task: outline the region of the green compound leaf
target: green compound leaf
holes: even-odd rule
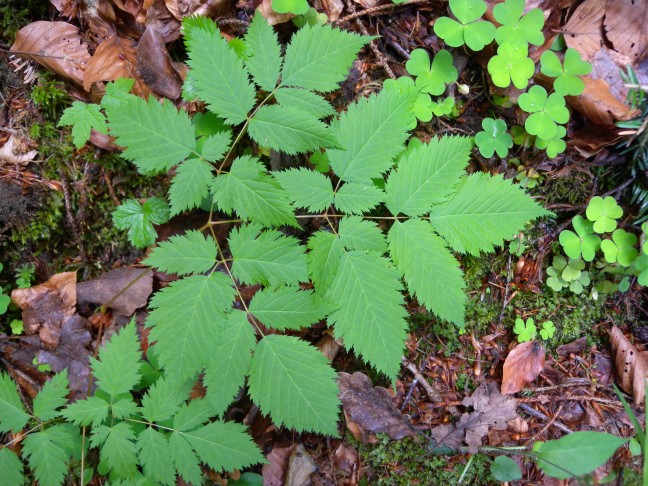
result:
[[[326,124],[321,121],[315,116],[302,111],[297,108],[280,105],[262,106],[250,121],[249,126],[249,136],[262,146],[292,155],[298,153],[313,151],[320,148],[336,148],[340,146],[335,136]]]
[[[547,76],[554,77],[554,89],[556,93],[565,96],[571,95],[576,96],[582,93],[585,87],[583,80],[578,77],[589,74],[592,70],[592,64],[582,60],[579,52],[572,48],[570,48],[565,51],[564,66],[554,51],[548,50],[544,52],[540,59],[541,65],[541,72]]]
[[[22,453],[27,459],[30,467],[34,472],[34,476],[41,486],[60,486],[68,472],[67,462],[73,451],[75,439],[73,429],[67,424],[60,424],[51,426],[39,432],[31,433],[24,439]]]
[[[41,390],[34,399],[33,404],[33,412],[36,417],[42,421],[49,421],[61,415],[61,413],[58,409],[67,403],[67,396],[69,392],[68,372],[66,368],[61,372],[56,374],[48,381],[44,384]]]
[[[14,431],[18,432],[26,425],[30,417],[25,411],[16,387],[16,384],[8,374],[0,373],[0,432],[4,433]]]
[[[507,42],[518,42],[529,43],[538,46],[544,44],[544,36],[542,32],[544,25],[544,14],[539,8],[535,8],[524,14],[525,4],[525,0],[507,0],[496,5],[493,9],[493,14],[497,22],[502,25],[496,29],[495,38],[498,44],[502,45]]]
[[[124,422],[118,422],[111,426],[102,425],[93,429],[90,441],[90,445],[100,449],[100,467],[114,472],[117,477],[124,478],[134,478],[138,473],[137,465],[138,463],[137,455],[136,436],[130,423]]]
[[[525,43],[511,43],[507,42],[499,46],[496,56],[492,57],[488,63],[487,67],[493,82],[496,86],[504,88],[508,87],[512,81],[515,87],[519,89],[524,89],[528,86],[528,82],[535,72],[535,66],[533,60],[528,57],[528,45]]]
[[[362,99],[355,103],[332,124],[333,131],[344,149],[327,150],[333,171],[344,181],[371,183],[372,179],[379,177],[392,166],[394,157],[401,152],[408,137],[409,123],[412,119],[411,106],[414,100],[412,96],[389,90],[383,90],[381,93]]]
[[[170,380],[163,376],[155,381],[155,382],[148,390],[142,399],[141,404],[142,405],[140,410],[143,418],[150,422],[161,422],[169,420],[175,415],[186,396],[179,390],[174,389],[174,385]]]
[[[267,173],[265,168],[259,160],[250,156],[243,156],[235,159],[228,173],[217,176],[212,185],[212,192],[217,205],[224,213],[231,214],[236,211],[242,220],[248,220],[266,225],[273,225],[280,226],[285,224],[296,226],[297,224],[291,205],[286,193],[272,177]]]
[[[430,311],[434,313],[441,318],[463,327],[464,323],[465,305],[466,297],[464,290],[465,285],[462,272],[456,259],[447,248],[443,240],[435,235],[430,224],[422,220],[413,219],[402,223],[396,222],[389,231],[389,241],[390,253],[398,269],[404,277],[411,294]]]
[[[557,130],[553,138],[547,140],[542,138],[536,138],[535,147],[539,149],[546,149],[547,156],[550,158],[554,158],[560,153],[564,152],[566,148],[566,143],[564,139],[566,133],[566,129],[564,126],[558,125]]]
[[[366,184],[354,182],[347,182],[340,187],[335,195],[334,204],[341,212],[349,214],[362,214],[372,209],[383,201],[385,196],[384,192],[373,184]]]
[[[231,144],[232,131],[228,130],[217,132],[205,138],[203,144],[201,154],[208,162],[214,162],[220,160],[225,155]]]
[[[95,428],[102,423],[108,416],[110,408],[110,404],[101,398],[93,396],[77,401],[67,406],[62,412],[62,417],[78,426],[84,426],[91,425]]]
[[[220,328],[225,320],[224,313],[230,310],[235,293],[230,277],[220,272],[213,272],[210,276],[196,275],[177,280],[155,294],[150,303],[151,311],[147,320],[147,327],[151,327],[150,336],[151,343],[157,341],[154,346],[161,365],[166,371],[167,376],[175,380],[177,390],[186,381],[196,376],[210,356]]]
[[[163,224],[169,220],[170,213],[170,209],[167,203],[162,199],[155,197],[151,197],[144,204],[140,204],[137,200],[131,199],[127,200],[112,213],[113,222],[116,228],[123,230],[128,230],[128,239],[136,248],[143,248],[153,245],[158,234],[152,225],[157,224]]]
[[[594,260],[597,251],[601,245],[601,241],[600,237],[594,234],[592,222],[585,220],[582,216],[578,215],[573,218],[572,223],[576,233],[569,230],[564,230],[560,233],[559,240],[566,254],[571,258],[577,259],[582,257],[585,261],[590,262]]]
[[[636,259],[639,253],[635,246],[638,240],[637,236],[622,229],[616,229],[612,235],[612,240],[606,239],[601,242],[600,246],[608,263],[614,263],[618,262],[622,267],[629,267]]]
[[[614,198],[610,196],[603,198],[599,196],[595,196],[590,201],[586,210],[586,215],[587,219],[593,222],[593,228],[596,233],[605,233],[612,232],[616,229],[617,225],[616,219],[619,219],[623,214],[623,209],[619,206]]]
[[[318,231],[309,238],[307,246],[310,251],[307,255],[308,273],[315,286],[316,290],[320,294],[328,288],[336,275],[344,250],[341,240],[332,233],[324,231]]]
[[[518,340],[520,343],[533,340],[536,338],[537,333],[537,329],[533,318],[529,318],[525,321],[520,318],[516,318],[514,329],[513,328],[514,333],[518,335]]]
[[[200,467],[200,461],[191,446],[188,442],[184,435],[178,432],[173,432],[170,437],[169,442],[170,453],[179,475],[189,484],[201,484],[203,477],[203,473]],[[195,400],[189,403],[193,403],[197,400]]]
[[[282,285],[297,285],[308,280],[306,258],[303,247],[296,238],[287,236],[275,230],[261,231],[262,226],[255,224],[248,224],[232,230],[229,236],[229,246],[234,262],[232,266],[232,273],[241,282],[245,284]]]
[[[7,447],[3,447],[0,451],[0,475],[7,484],[14,485],[23,485],[25,480],[23,473],[23,464],[16,454]]]
[[[316,299],[312,291],[303,291],[296,287],[280,287],[276,288],[265,288],[260,290],[254,295],[249,307],[251,313],[265,326],[280,330],[306,328],[324,318],[328,312],[328,306]]]
[[[260,408],[263,413],[270,415],[275,423],[301,431],[311,431],[328,435],[338,436],[337,423],[339,410],[338,387],[336,383],[337,375],[323,354],[317,349],[296,337],[284,335],[267,335],[258,344],[250,365],[249,388],[251,398]]]
[[[411,130],[417,127],[416,117],[421,116],[421,121],[430,121],[432,116],[430,107],[431,99],[429,95],[424,93],[418,93],[415,83],[413,78],[406,76],[402,76],[396,79],[388,79],[383,82],[383,91],[389,91],[396,92],[404,96],[414,99],[412,107],[412,112],[407,123],[407,129]]]
[[[276,12],[281,14],[290,13],[297,15],[302,15],[306,13],[310,8],[307,0],[272,0],[272,9]]]
[[[417,77],[416,86],[421,92],[437,96],[442,94],[446,90],[446,85],[456,81],[458,73],[453,64],[453,59],[451,54],[446,50],[440,50],[435,56],[431,64],[427,52],[422,49],[416,49],[411,54],[412,58],[406,63],[406,67],[409,73]]]
[[[212,237],[205,237],[200,231],[190,230],[184,234],[170,237],[168,241],[162,242],[149,255],[145,260],[145,264],[167,273],[174,273],[181,276],[206,272],[216,264],[217,252],[216,244]]]
[[[500,119],[495,120],[491,118],[485,118],[482,122],[482,127],[484,131],[478,132],[475,136],[475,141],[482,156],[489,158],[497,151],[498,156],[503,158],[508,155],[508,151],[513,145],[512,137],[507,132],[506,123]]]
[[[212,349],[212,358],[206,367],[203,382],[207,389],[206,398],[212,406],[212,415],[221,416],[226,410],[243,384],[247,373],[253,350],[256,345],[256,338],[254,329],[248,320],[247,313],[243,311],[235,310],[228,315],[217,344]]]
[[[281,48],[279,44],[277,34],[258,10],[255,14],[246,34],[244,40],[246,47],[246,52],[250,54],[245,58],[245,65],[255,81],[261,89],[270,92],[274,89],[278,81],[281,69],[282,58],[281,57]]]
[[[500,175],[494,176],[484,173],[474,173],[467,177],[449,201],[433,208],[430,214],[430,220],[435,230],[446,239],[453,250],[463,253],[478,255],[480,251],[493,251],[495,245],[501,246],[505,240],[510,239],[525,227],[526,223],[539,217],[552,214],[543,208],[526,194],[521,187],[504,178]]]
[[[486,3],[482,0],[450,0],[450,9],[459,21],[456,21],[447,17],[441,17],[434,23],[434,32],[445,41],[446,44],[453,47],[458,47],[465,44],[474,51],[480,51],[485,45],[490,44],[495,37],[495,27],[492,23],[485,21],[478,21],[487,10]]]
[[[329,102],[322,97],[311,91],[299,88],[280,88],[275,93],[275,98],[280,105],[288,107],[292,107],[320,119],[335,114],[336,112]]]
[[[283,171],[277,171],[272,173],[275,178],[286,192],[293,203],[297,207],[306,208],[312,212],[321,212],[330,206],[333,202],[334,194],[331,179],[320,172],[313,171],[305,168],[299,168],[297,169],[290,169]]]
[[[174,417],[173,422],[173,428],[181,432],[193,430],[209,421],[209,419],[213,416],[211,404],[205,399],[194,399],[182,405]]]
[[[345,79],[360,49],[371,41],[372,37],[362,36],[325,25],[305,25],[292,38],[286,50],[282,75],[281,87],[299,87],[320,92],[329,92],[337,89],[339,83]],[[321,68],[326,65],[326,69]]]
[[[189,159],[181,163],[176,170],[176,174],[171,181],[171,186],[169,190],[169,198],[171,205],[171,215],[174,216],[182,212],[182,211],[199,207],[203,200],[209,196],[209,189],[214,180],[213,167],[203,160],[195,159]]]
[[[71,106],[65,109],[58,123],[58,127],[72,125],[72,132],[73,142],[76,148],[82,148],[90,138],[92,128],[101,133],[107,134],[108,132],[105,116],[101,113],[99,105],[74,101]]]
[[[348,216],[341,219],[339,223],[338,232],[339,239],[342,245],[349,251],[355,250],[372,251],[383,255],[387,250],[387,244],[383,233],[376,223],[371,221],[365,220],[358,216]]]
[[[111,407],[111,414],[114,419],[120,419],[132,417],[138,413],[138,408],[136,403],[129,397],[120,399],[113,403]]]
[[[532,114],[526,119],[525,128],[528,133],[547,140],[555,137],[557,133],[557,123],[564,124],[569,120],[569,112],[565,105],[565,98],[555,92],[548,96],[546,90],[542,87],[537,85],[530,88],[528,92],[520,95],[518,102],[519,106],[525,111]]]
[[[472,146],[472,139],[465,137],[444,137],[431,139],[429,143],[407,152],[399,161],[398,167],[391,172],[385,186],[387,207],[394,216],[402,213],[412,216],[418,216],[430,210],[433,205],[446,201],[457,185],[467,166]]]
[[[196,143],[194,130],[186,111],[177,109],[169,100],[165,100],[161,103],[152,96],[148,101],[133,95],[126,95],[125,101],[115,108],[106,108],[110,129],[110,134],[115,137],[118,145],[126,148],[121,154],[124,158],[133,162],[142,174],[151,175],[167,171],[196,151]]]
[[[156,484],[171,486],[176,484],[176,472],[171,455],[168,437],[164,434],[152,427],[146,427],[139,435],[137,441],[138,454],[145,476]]]
[[[334,325],[336,337],[344,339],[345,347],[352,349],[366,361],[394,381],[399,370],[407,332],[406,313],[403,304],[402,286],[397,272],[389,260],[377,254],[360,251],[351,251],[342,256],[337,274],[326,296],[336,307],[327,320]]]
[[[244,121],[255,102],[255,90],[248,77],[247,72],[242,62],[228,43],[221,35],[219,30],[213,21],[203,16],[185,17],[182,28],[189,58],[187,63],[191,70],[188,79],[193,91],[197,97],[206,102],[208,109],[223,118],[225,122],[231,125],[236,125]],[[142,146],[154,146],[148,144]]]

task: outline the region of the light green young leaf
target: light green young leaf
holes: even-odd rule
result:
[[[479,172],[467,176],[450,200],[433,208],[430,214],[430,220],[435,231],[445,238],[452,249],[458,252],[478,255],[480,251],[493,252],[494,246],[501,246],[505,240],[510,239],[522,229],[526,223],[539,217],[551,214],[527,195],[521,187],[502,177]]]
[[[406,312],[403,306],[402,286],[398,274],[388,259],[373,253],[367,253],[360,251],[352,251],[343,255],[340,266],[327,295],[330,301],[338,308],[327,318],[334,327],[336,337],[344,339],[345,347],[352,349],[365,360],[394,381],[399,370],[406,337],[407,324],[405,320]]]
[[[233,310],[228,316],[218,341],[212,349],[211,359],[206,368],[202,382],[207,389],[206,399],[212,404],[212,415],[222,416],[244,382],[256,342],[255,330],[248,320],[247,313],[243,311]]]
[[[315,298],[313,291],[301,290],[297,287],[279,287],[277,288],[264,288],[255,293],[249,306],[250,311],[264,326],[280,330],[306,328],[324,318],[329,310],[327,305]]]
[[[230,215],[235,210],[242,219],[266,225],[298,225],[286,193],[272,177],[268,175],[263,165],[258,159],[248,156],[242,156],[234,160],[229,173],[218,176],[212,185],[212,192],[219,209]]]
[[[373,184],[368,184],[353,182],[347,182],[340,187],[335,194],[334,204],[341,212],[349,214],[362,214],[370,210],[382,202],[385,196],[384,192],[379,188]]]
[[[22,462],[14,452],[7,447],[3,447],[0,451],[0,475],[6,483],[6,484],[20,486],[24,484],[23,466]]]
[[[322,148],[335,148],[340,146],[334,134],[327,125],[314,116],[295,107],[279,105],[262,106],[250,121],[248,129],[250,137],[262,146],[292,155],[298,153],[310,152]]]
[[[30,417],[25,411],[17,391],[16,384],[11,377],[7,374],[0,372],[0,432],[20,431],[27,423]]]
[[[318,231],[311,236],[308,241],[307,246],[310,251],[307,255],[308,273],[315,286],[317,292],[321,293],[328,288],[337,272],[342,255],[344,250],[340,239],[332,233],[324,231]]]
[[[496,5],[493,9],[493,14],[496,21],[502,25],[496,29],[495,36],[497,43],[501,45],[507,42],[511,43],[516,42],[530,43],[534,45],[539,46],[543,44],[545,39],[541,29],[544,27],[544,14],[542,10],[538,8],[534,8],[530,10],[525,14],[525,0],[507,0]]]
[[[93,428],[90,440],[90,445],[100,449],[100,457],[101,465],[104,465],[106,469],[113,471],[116,476],[122,478],[132,478],[138,474],[137,463],[137,448],[135,443],[136,437],[131,425],[127,422],[118,422],[110,427],[105,425]]]
[[[87,398],[80,400],[68,405],[62,412],[62,416],[68,421],[73,423],[78,426],[85,426],[92,425],[92,427],[96,427],[102,423],[108,416],[110,404],[101,398],[95,396],[91,396]]]
[[[333,170],[342,180],[369,183],[372,179],[380,176],[392,166],[394,157],[403,151],[404,144],[408,137],[408,126],[412,117],[411,108],[414,100],[410,94],[402,94],[395,90],[385,90],[380,93],[360,100],[351,106],[332,124],[333,130],[343,149],[331,149],[327,151]]]
[[[65,424],[59,424],[47,428],[41,431],[27,435],[22,444],[23,456],[27,458],[30,467],[34,472],[34,476],[40,486],[61,486],[68,471],[67,461],[72,454],[72,448],[75,441],[70,427]]]
[[[140,204],[137,200],[131,199],[127,200],[112,213],[112,217],[115,227],[121,230],[128,230],[128,239],[136,248],[144,248],[155,243],[157,233],[153,226],[155,224],[162,224],[168,221],[170,212],[168,204],[162,199],[155,197],[151,197],[144,204]]]
[[[213,272],[210,276],[195,275],[173,282],[167,287],[156,293],[150,303],[151,312],[147,320],[147,326],[152,327],[149,338],[151,342],[158,341],[154,346],[168,377],[173,378],[176,389],[189,379],[195,377],[207,361],[224,320],[224,313],[230,310],[235,293],[230,277],[220,272]]]
[[[395,215],[402,213],[412,216],[418,216],[430,210],[433,205],[444,202],[454,190],[467,166],[472,146],[472,139],[465,137],[444,137],[431,139],[429,143],[408,152],[399,161],[398,167],[390,175],[385,186],[386,194],[386,203],[391,213]]]
[[[57,417],[62,414],[58,409],[67,403],[67,396],[69,392],[68,372],[66,368],[61,372],[56,374],[48,381],[44,384],[41,390],[34,399],[33,404],[33,411],[35,416],[42,421],[48,421]]]
[[[171,186],[169,190],[169,198],[171,205],[171,215],[174,216],[182,212],[182,211],[199,207],[202,201],[209,196],[209,189],[214,181],[213,169],[211,165],[202,160],[193,158],[187,160],[180,164],[176,170],[176,174],[171,181]]]
[[[255,89],[249,80],[248,75],[242,62],[221,35],[215,23],[206,17],[202,16],[186,17],[183,23],[183,30],[185,42],[189,58],[187,63],[191,70],[188,79],[194,92],[201,100],[205,101],[210,111],[220,116],[230,125],[236,125],[244,121],[255,102]]]
[[[146,427],[139,435],[137,441],[138,455],[147,479],[157,484],[172,486],[176,484],[176,472],[171,455],[168,438],[162,433],[152,427]]]
[[[186,395],[184,395],[174,388],[172,381],[162,376],[150,387],[142,399],[140,410],[143,418],[149,422],[156,422],[161,423],[173,417],[186,397]]]
[[[240,281],[245,284],[282,285],[297,285],[308,280],[306,257],[301,246],[296,238],[285,236],[276,230],[261,231],[261,226],[256,224],[248,224],[231,231],[229,238],[229,246],[234,262],[232,266],[232,273]]]
[[[277,35],[269,24],[267,19],[257,10],[249,27],[244,39],[249,55],[245,60],[245,64],[247,68],[260,88],[269,92],[273,91],[278,81],[281,68],[281,50],[278,40]]]
[[[434,313],[441,318],[463,327],[464,321],[466,296],[464,290],[465,285],[462,272],[456,259],[447,248],[441,238],[435,235],[430,224],[422,220],[413,219],[402,223],[396,222],[390,230],[388,235],[390,252],[398,269],[404,277],[411,294],[430,311]]]
[[[364,220],[358,216],[349,216],[341,219],[339,223],[338,232],[340,243],[349,251],[355,250],[372,251],[382,254],[387,251],[387,243],[381,229],[372,221]]]
[[[280,105],[287,106],[291,106],[298,110],[314,116],[319,119],[332,115],[336,113],[335,109],[325,99],[311,91],[299,88],[280,88],[275,93],[275,98]]]
[[[442,17],[438,18],[434,25],[434,32],[443,39],[446,44],[453,47],[458,47],[465,44],[471,49],[475,51],[479,51],[483,49],[485,45],[490,44],[495,36],[495,27],[491,22],[479,20],[487,9],[486,3],[482,0],[450,0],[450,9],[457,19],[457,21],[448,17]]]
[[[108,131],[105,116],[101,113],[99,105],[74,101],[71,106],[65,109],[58,123],[58,127],[72,125],[72,130],[73,142],[76,148],[82,148],[90,138],[92,128],[105,135]]]
[[[321,92],[329,92],[337,89],[339,83],[345,79],[360,49],[371,41],[372,37],[362,36],[325,25],[305,25],[292,38],[286,49],[285,57],[280,86],[285,87],[298,87]],[[326,65],[326,69],[321,68]]]
[[[323,354],[305,342],[293,336],[281,335],[267,335],[258,344],[250,366],[250,375],[248,381],[251,398],[260,408],[263,413],[272,416],[274,422],[299,431],[308,431],[337,436],[337,421],[339,410],[338,387],[335,380],[337,375]]]
[[[333,188],[330,178],[319,172],[303,168],[291,169],[283,171],[276,171],[272,173],[274,177],[288,194],[296,207],[306,208],[312,212],[321,212],[330,206],[333,202]]]
[[[225,155],[231,144],[231,139],[232,133],[228,130],[224,131],[220,131],[208,137],[204,140],[201,152],[203,157],[210,162],[215,162],[220,160]]]
[[[167,273],[174,273],[180,275],[196,274],[209,271],[216,263],[218,251],[214,239],[210,236],[204,236],[199,230],[190,230],[182,235],[172,236],[166,241],[160,243],[142,263]]]

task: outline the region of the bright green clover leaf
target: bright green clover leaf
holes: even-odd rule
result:
[[[478,132],[475,136],[475,141],[482,156],[488,158],[492,157],[495,152],[502,158],[507,157],[509,148],[514,145],[511,137],[507,132],[507,127],[505,122],[500,119],[495,120],[491,118],[485,118],[482,122],[483,131]]]
[[[519,89],[523,89],[527,87],[529,79],[534,75],[535,67],[533,60],[528,57],[528,45],[525,43],[507,43],[502,44],[498,49],[497,55],[491,58],[487,66],[493,82],[496,86],[504,88],[508,87],[512,81],[515,87]]]
[[[554,158],[560,153],[564,152],[566,148],[566,143],[564,138],[566,134],[566,130],[564,126],[558,124],[556,133],[554,137],[550,139],[536,138],[535,147],[539,149],[546,149],[547,156],[550,158]]]
[[[15,319],[10,322],[10,326],[12,331],[12,334],[17,335],[23,334],[24,330],[24,324],[22,320]]]
[[[547,76],[554,77],[554,88],[555,92],[564,96],[570,95],[575,96],[581,94],[584,90],[585,86],[583,81],[579,76],[588,75],[592,70],[592,64],[582,60],[578,51],[570,47],[565,53],[564,60],[564,64],[562,64],[556,53],[550,50],[545,51],[540,58],[541,68],[541,72]]]
[[[590,274],[586,271],[582,271],[577,279],[569,283],[569,290],[575,294],[581,294],[584,290],[584,288],[590,285],[591,281]]]
[[[518,100],[519,107],[531,114],[527,119],[525,123],[525,129],[529,134],[536,135],[546,140],[554,138],[558,131],[557,124],[563,124],[567,122],[569,118],[569,112],[565,105],[565,98],[555,93],[548,96],[546,90],[542,87],[537,85],[530,88],[528,92],[521,95]]]
[[[273,10],[277,13],[292,13],[296,15],[302,15],[306,13],[310,8],[308,4],[307,0],[272,0],[271,6]]]
[[[511,126],[511,136],[512,134],[514,144],[521,146],[524,148],[529,148],[533,146],[536,140],[536,136],[530,135],[522,126],[516,125]]]
[[[423,122],[428,122],[432,119],[433,115],[434,103],[431,98],[429,94],[425,93],[420,93],[417,97],[413,106],[413,111],[417,119]]]
[[[506,0],[505,2],[497,4],[493,9],[493,14],[497,22],[502,25],[496,29],[495,38],[497,43],[501,45],[508,42],[521,42],[533,44],[539,46],[544,43],[544,36],[542,32],[544,25],[544,14],[540,9],[534,8],[524,15],[525,0]]]
[[[458,21],[445,17],[440,17],[434,25],[434,32],[445,41],[446,44],[453,47],[458,47],[465,44],[474,51],[478,51],[484,48],[484,46],[491,43],[495,36],[495,26],[491,23],[487,21],[478,21],[487,10],[487,4],[482,0],[449,0],[450,8]]]
[[[623,210],[617,203],[613,197],[609,196],[603,198],[599,196],[594,196],[589,203],[586,212],[586,216],[588,220],[593,221],[593,228],[595,232],[600,233],[612,232],[616,229],[617,223],[615,220],[620,218],[623,214]]]
[[[432,111],[435,116],[444,116],[449,115],[452,113],[455,106],[455,101],[453,97],[446,97],[443,101],[439,102],[432,102]]]
[[[600,237],[594,234],[592,222],[585,219],[582,216],[578,215],[573,218],[572,223],[576,233],[569,230],[565,230],[560,233],[559,240],[566,254],[571,258],[577,259],[582,257],[585,261],[590,262],[594,260],[596,252],[601,246],[601,241]]]
[[[407,72],[413,76],[418,76],[425,73],[429,72],[431,67],[430,59],[427,50],[419,48],[414,50],[410,54],[410,58],[405,65]]]
[[[569,283],[562,279],[561,275],[563,271],[567,264],[567,260],[561,255],[556,255],[553,259],[551,266],[547,268],[547,275],[549,276],[546,281],[547,285],[555,291],[561,291],[564,287],[568,287]]]
[[[567,264],[562,271],[561,276],[565,281],[570,282],[575,281],[579,279],[583,270],[585,267],[585,262],[581,259],[574,259],[570,258]]]
[[[555,291],[559,291],[568,286],[572,292],[579,294],[584,290],[582,289],[590,284],[590,277],[589,272],[583,271],[585,264],[583,260],[579,259],[569,259],[569,262],[563,255],[555,255],[552,264],[547,270],[548,277],[546,282],[548,286]]]
[[[644,286],[648,286],[648,254],[642,254],[636,259],[634,263],[637,273],[637,281],[640,285]]]
[[[518,335],[518,340],[520,343],[533,340],[537,334],[537,329],[534,323],[534,318],[528,318],[525,323],[523,319],[517,318],[513,329],[514,333]]]
[[[606,239],[601,242],[601,248],[608,263],[614,263],[618,262],[621,266],[626,267],[630,266],[638,256],[638,250],[634,247],[637,242],[637,236],[622,229],[616,229],[612,235],[612,240]]]
[[[542,338],[542,339],[546,340],[552,338],[556,330],[556,328],[553,323],[552,321],[545,321],[542,325],[542,329],[539,331]]]
[[[11,300],[9,296],[3,293],[0,293],[0,315],[5,314],[7,311]],[[3,292],[1,288],[0,286],[0,292]]]
[[[416,87],[422,92],[437,96],[442,94],[446,90],[446,85],[456,81],[458,74],[457,69],[454,67],[452,55],[446,50],[440,50],[434,57],[430,66],[428,60],[428,68],[416,75]],[[424,66],[423,62],[414,64],[416,72]],[[427,53],[421,49],[416,49],[413,53],[417,51],[423,51],[427,56]],[[420,59],[421,55],[416,58]]]
[[[307,24],[312,26],[317,25],[324,25],[328,20],[328,16],[324,13],[320,13],[314,8],[310,7],[304,14],[293,19],[293,24],[300,28]]]

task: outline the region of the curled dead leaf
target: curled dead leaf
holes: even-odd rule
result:
[[[645,394],[645,381],[648,377],[648,361],[645,354],[639,352],[618,328],[615,325],[610,332],[610,342],[614,359],[616,376],[622,389],[633,396],[634,402],[638,405],[643,403]]]
[[[607,82],[601,79],[592,79],[586,76],[583,80],[585,84],[585,90],[580,96],[567,98],[570,105],[593,123],[606,126],[612,128],[616,128],[615,122],[630,120],[639,114],[639,110],[634,110],[613,95]]]
[[[182,79],[175,68],[167,50],[163,37],[153,25],[149,25],[141,38],[137,48],[137,69],[143,80],[155,93],[172,99],[176,99],[181,95],[182,87]]]
[[[520,344],[510,351],[504,363],[503,369],[502,394],[512,394],[521,390],[523,386],[535,380],[542,370],[545,363],[545,353],[541,344],[536,341],[529,341]]]
[[[33,160],[36,156],[38,152],[35,150],[29,150],[25,143],[18,138],[15,134],[11,134],[9,138],[0,149],[0,167],[3,163],[24,165]]]
[[[193,15],[200,15],[210,17],[222,10],[226,8],[229,3],[225,0],[164,0],[166,7],[177,20],[181,20],[185,17]]]

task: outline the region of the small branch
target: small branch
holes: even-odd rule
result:
[[[557,428],[568,434],[574,433],[564,424],[554,418],[553,419],[525,404],[518,404],[519,409],[520,408],[530,415],[544,421],[548,421],[550,423],[547,425],[552,425]]]
[[[367,15],[371,16],[387,14],[391,14],[397,8],[412,5],[428,3],[428,0],[410,0],[410,1],[397,4],[388,4],[370,8],[359,12],[354,12],[332,23],[335,24],[340,24],[348,22],[351,20]]]

